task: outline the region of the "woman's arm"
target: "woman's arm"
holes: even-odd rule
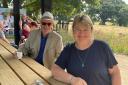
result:
[[[84,81],[86,80],[83,80],[83,79],[79,77],[75,77],[72,75],[66,72],[57,65],[55,64],[53,65],[51,70],[54,78],[65,83],[73,85],[86,85],[88,84]]]
[[[22,20],[20,20],[19,23],[20,30],[22,30]]]
[[[121,85],[121,80],[120,71],[117,65],[114,65],[113,67],[109,69],[109,72],[112,78],[112,85]]]

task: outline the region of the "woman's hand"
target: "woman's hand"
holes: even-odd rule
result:
[[[79,77],[72,77],[71,82],[70,80],[71,84],[72,85],[87,85],[86,81]]]

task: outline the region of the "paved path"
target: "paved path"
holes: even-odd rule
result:
[[[122,81],[122,85],[128,85],[128,56],[124,55],[115,55],[119,64],[118,64],[120,68]]]

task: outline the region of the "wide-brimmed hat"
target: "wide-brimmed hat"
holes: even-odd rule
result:
[[[43,13],[42,19],[52,19],[53,20],[54,19],[53,14],[47,11]]]

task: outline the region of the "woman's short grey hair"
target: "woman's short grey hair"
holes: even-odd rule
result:
[[[75,25],[81,24],[87,26],[91,26],[91,29],[93,29],[93,23],[91,19],[88,15],[84,14],[79,14],[75,16],[72,27],[74,28]]]

